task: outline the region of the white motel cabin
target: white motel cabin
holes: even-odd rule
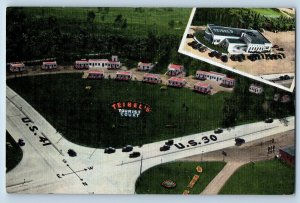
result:
[[[118,56],[114,55],[113,55],[111,59],[112,60],[104,59],[92,59],[88,60],[89,66],[89,68],[100,68],[115,69],[119,69],[121,66],[121,64],[118,58]]]
[[[184,87],[186,83],[186,80],[184,78],[172,77],[169,79],[168,80],[168,86],[177,87]]]
[[[150,83],[155,83],[153,84],[161,83],[161,79],[159,74],[155,74],[145,73],[143,77],[143,82]]]
[[[271,51],[272,43],[260,32],[256,30],[248,29],[235,28],[222,26],[212,25],[214,24],[208,24],[204,34],[204,38],[211,43],[215,45],[219,45],[227,48],[228,52],[231,54],[252,53],[253,52],[267,52]]]
[[[174,76],[178,75],[184,71],[184,66],[182,65],[173,64],[169,64],[168,67],[167,75]]]
[[[88,74],[87,78],[90,79],[103,79],[104,77],[104,72],[99,70],[92,70],[88,72]]]
[[[263,92],[263,88],[260,86],[253,84],[251,84],[249,88],[249,92],[256,94],[262,94]]]
[[[74,68],[77,69],[89,69],[89,64],[88,60],[82,59],[83,60],[79,60],[75,61]]]
[[[46,61],[48,62],[43,62],[42,67],[43,70],[48,70],[57,69],[57,62],[55,61]]]
[[[201,82],[197,82],[194,86],[194,88],[193,86],[194,91],[201,93],[207,94],[210,93],[212,88],[211,85]]]
[[[138,65],[137,70],[142,71],[149,71],[153,69],[155,65],[152,63],[147,63],[139,62]]]
[[[223,86],[228,87],[234,87],[235,83],[235,79],[227,77],[226,74],[219,73],[211,71],[206,71],[198,70],[195,77],[200,80],[211,80],[216,82]]]
[[[26,71],[25,70],[25,64],[23,63],[10,63],[10,71],[15,73],[20,72]]]
[[[116,74],[116,78],[114,79],[124,81],[128,81],[132,79],[132,72],[130,71],[118,71]]]
[[[223,78],[221,85],[227,87],[234,87],[235,85],[235,79],[227,77]]]

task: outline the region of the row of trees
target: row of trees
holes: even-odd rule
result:
[[[197,8],[192,24],[193,25],[200,25],[213,24],[225,26],[237,27],[249,29],[251,28],[254,29],[261,30],[263,29],[271,31],[286,31],[295,29],[295,18],[290,18],[282,16],[278,17],[270,17],[262,15],[256,12],[249,9],[229,8]]]

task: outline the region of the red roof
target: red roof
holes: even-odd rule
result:
[[[142,65],[143,66],[151,66],[153,64],[151,63],[146,63],[140,62],[139,61],[138,66]]]
[[[10,65],[14,67],[21,67],[26,66],[22,63],[11,63]]]
[[[119,71],[115,74],[120,75],[130,75],[133,73],[130,71]]]
[[[88,61],[86,60],[79,60],[75,61],[75,63],[88,63]]]
[[[206,87],[206,88],[210,86],[210,85],[205,83],[199,82],[198,82],[194,85],[197,86],[202,87]]]
[[[56,61],[50,61],[46,62],[43,62],[43,65],[55,65],[56,63]]]
[[[144,77],[153,78],[160,78],[160,75],[156,74],[146,73],[145,72]]]
[[[172,77],[169,79],[168,80],[168,81],[172,81],[181,82],[185,82],[185,79],[184,78]]]
[[[208,73],[218,75],[226,77],[226,76],[227,75],[216,72],[211,71]]]
[[[179,69],[179,70],[183,69],[183,66],[181,65],[173,64],[169,64],[168,69]]]
[[[92,62],[100,62],[101,61],[108,62],[108,59],[90,59],[87,61]]]
[[[92,70],[87,73],[92,74],[105,74],[103,73],[105,72],[96,70]]]

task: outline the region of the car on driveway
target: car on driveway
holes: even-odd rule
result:
[[[134,152],[130,154],[129,153],[129,158],[135,158],[140,156],[140,152]]]
[[[129,152],[133,150],[133,147],[130,145],[126,145],[126,146],[122,148],[122,152]]]
[[[68,151],[68,155],[71,157],[73,157],[77,156],[77,154],[73,149],[69,149]]]
[[[266,120],[265,118],[265,123],[272,123],[273,121],[273,119],[271,118],[267,118]]]
[[[160,151],[167,151],[171,148],[170,147],[169,145],[165,145],[161,147],[160,146]]]
[[[23,139],[19,139],[18,142],[19,147],[20,146],[24,146],[25,144],[24,140]]]
[[[107,147],[109,148],[105,148],[104,153],[110,154],[115,152],[116,150],[116,149],[112,147]]]
[[[240,146],[245,143],[245,140],[241,138],[235,138],[235,144],[236,146]]]
[[[219,134],[223,132],[223,129],[219,128],[215,129],[214,132],[215,134]]]

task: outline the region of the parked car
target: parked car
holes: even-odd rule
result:
[[[228,62],[228,56],[227,55],[224,55],[221,57],[221,61],[225,63]]]
[[[67,152],[70,157],[74,157],[78,155],[77,154],[73,149],[69,149],[68,152]]]
[[[215,129],[214,132],[215,134],[219,134],[223,132],[223,129],[219,128]]]
[[[208,48],[204,46],[203,46],[199,49],[197,49],[201,52],[204,52],[208,50]]]
[[[112,147],[107,147],[109,148],[105,148],[104,153],[110,154],[115,152],[116,150],[116,149]]]
[[[140,152],[134,152],[130,154],[129,153],[129,158],[135,158],[140,156]]]
[[[161,147],[160,146],[160,151],[166,151],[170,149],[170,146],[169,145],[165,145]]]
[[[133,150],[133,147],[130,145],[126,145],[126,146],[122,148],[122,152],[129,152]]]
[[[187,34],[187,38],[193,38],[194,37],[193,34]]]
[[[245,140],[241,138],[235,138],[235,144],[236,146],[240,146],[245,143]]]
[[[19,147],[20,146],[24,146],[25,144],[24,140],[23,139],[19,139],[18,142]]]
[[[169,141],[165,142],[165,144],[170,146],[174,144],[174,140],[167,140]]]
[[[273,119],[271,118],[267,118],[266,120],[265,118],[265,123],[272,123],[273,121]]]

